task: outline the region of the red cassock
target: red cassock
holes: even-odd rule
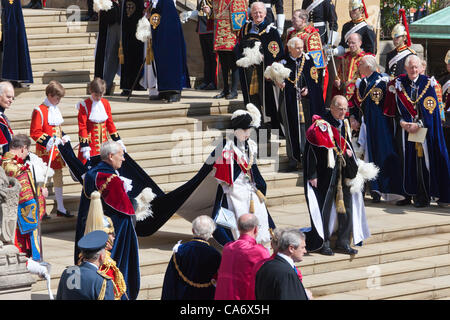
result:
[[[103,122],[97,123],[89,120],[93,101],[89,98],[79,104],[78,116],[79,138],[80,143],[78,157],[84,164],[86,160],[83,156],[83,154],[80,150],[84,147],[91,147],[90,156],[94,156],[99,154],[101,145],[109,139],[108,133],[112,140],[116,141],[121,140],[114,123],[112,117],[110,104],[106,99],[102,98],[101,100],[108,118]]]
[[[51,137],[55,136],[60,139],[65,134],[62,130],[60,125],[56,126],[53,126],[48,123],[48,119],[49,107],[44,104],[42,104],[33,110],[30,128],[30,135],[33,140],[36,141],[36,152],[37,156],[41,157],[44,162],[48,163],[50,157],[51,151],[47,151],[46,146]],[[53,153],[51,164],[51,169],[62,169],[65,165],[65,163],[60,155],[57,147],[55,147]]]

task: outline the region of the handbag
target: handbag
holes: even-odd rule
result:
[[[236,218],[234,212],[223,207],[220,207],[220,208],[214,220],[216,224],[228,229],[237,229],[237,225]]]

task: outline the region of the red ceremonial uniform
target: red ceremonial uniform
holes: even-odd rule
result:
[[[236,0],[232,1],[228,0],[213,0],[213,10],[215,19],[214,22],[214,51],[232,51],[236,44],[239,30],[247,21],[247,16],[248,0]]]
[[[89,98],[79,104],[78,115],[79,139],[80,145],[78,157],[84,164],[86,161],[81,150],[84,147],[91,147],[90,156],[94,156],[99,154],[101,145],[108,140],[108,133],[112,140],[116,141],[121,140],[113,121],[110,104],[106,99],[102,98],[101,101],[104,107],[107,117],[106,121],[100,122],[94,122],[89,119],[90,117],[93,102],[91,98]]]
[[[55,126],[49,124],[48,119],[49,107],[44,104],[42,104],[33,110],[30,128],[30,136],[36,143],[36,154],[41,157],[44,162],[48,163],[50,158],[51,150],[47,152],[46,146],[49,140],[54,136],[61,138],[65,135],[61,128],[61,125]],[[55,145],[54,149],[51,164],[51,168],[56,170],[61,169],[66,165],[62,158],[57,147]]]
[[[9,122],[4,114],[4,110],[1,106],[0,109],[0,146],[2,149],[2,153],[5,154],[9,149],[9,144],[12,138],[13,134],[13,132],[10,126]]]
[[[338,77],[341,81],[341,88],[333,87],[333,96],[337,95],[341,95],[345,96],[349,101],[355,92],[356,86],[355,84],[357,79],[361,77],[358,68],[361,59],[366,55],[371,54],[365,52],[361,50],[356,54],[352,54],[351,52],[347,52],[342,56],[337,58],[337,63],[338,67],[337,74],[338,72]]]

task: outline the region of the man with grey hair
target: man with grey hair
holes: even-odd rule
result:
[[[381,169],[377,178],[369,182],[371,196],[374,203],[380,202],[381,198],[387,201],[398,201],[404,199],[401,183],[402,178],[399,154],[395,142],[393,128],[389,120],[383,113],[382,109],[387,88],[388,76],[384,76],[376,71],[378,67],[375,56],[367,55],[360,60],[359,67],[359,73],[364,76],[356,81],[356,90],[352,99],[353,105],[350,112],[352,117],[361,124],[358,142],[364,151],[364,161],[373,163]]]
[[[404,176],[402,181],[402,185],[408,197],[403,201],[397,204],[406,205],[411,203],[411,195],[416,208],[429,206],[431,199],[436,200],[440,206],[446,206],[450,201],[450,163],[442,129],[438,99],[435,88],[437,84],[436,80],[420,73],[422,68],[420,58],[415,55],[409,55],[405,61],[406,75],[400,75],[389,83],[384,105],[384,114],[393,117],[398,125],[398,131],[400,144],[399,149],[402,155]]]
[[[120,175],[118,169],[120,169],[124,160],[124,151],[120,144],[110,139],[100,147],[100,155],[101,161],[95,166],[85,173],[83,186],[77,220],[75,243],[83,236],[90,204],[90,199],[92,192],[96,191],[100,192],[105,215],[111,218],[116,232],[116,237],[111,253],[111,258],[116,261],[118,267],[122,273],[127,286],[127,294],[123,296],[123,300],[127,295],[130,300],[136,299],[140,288],[139,254],[139,247],[135,227],[136,222],[146,218],[134,210],[138,207],[136,199],[127,194],[133,189],[132,181]],[[74,256],[75,264],[78,259],[78,247],[75,247],[75,254]]]
[[[284,52],[284,47],[279,33],[274,25],[267,17],[267,11],[263,2],[254,2],[251,6],[251,20],[244,24],[240,30],[238,43],[235,47],[234,51],[237,57],[236,63],[239,68],[241,87],[245,105],[251,103],[257,107],[262,115],[263,129],[280,129],[280,123],[279,114],[276,102],[277,97],[275,93],[275,89],[272,82],[264,78],[264,72],[267,66],[270,66],[274,62],[282,59]],[[261,52],[264,56],[260,59]]]
[[[286,68],[290,70],[289,76],[280,87],[284,89],[279,93],[279,106],[282,123],[281,128],[286,138],[286,144],[287,154],[289,158],[289,170],[296,171],[302,162],[302,157],[305,144],[305,131],[312,123],[312,117],[314,114],[323,115],[325,111],[323,97],[323,93],[318,70],[314,63],[314,59],[309,54],[304,52],[304,41],[297,37],[292,37],[287,44],[287,51],[280,63]]]
[[[13,85],[7,81],[2,81],[0,84],[0,143],[1,151],[4,156],[9,149],[9,144],[11,141],[13,134],[9,121],[5,114],[5,111],[10,108],[15,96],[14,89]]]
[[[257,217],[253,214],[248,213],[241,215],[238,219],[238,227],[240,234],[239,240],[227,243],[224,247],[222,253],[222,259],[218,273],[217,288],[216,286],[215,300],[249,300],[253,298],[254,294],[252,284],[252,278],[254,275],[254,267],[261,261],[270,257],[270,253],[264,246],[256,243],[256,234],[258,233],[259,223]]]
[[[256,300],[308,300],[308,297],[301,281],[298,276],[297,269],[294,263],[303,261],[303,257],[306,252],[305,235],[297,229],[287,229],[279,234],[279,238],[277,242],[277,255],[271,260],[269,260],[263,264],[256,274],[255,285],[255,296]]]
[[[162,291],[161,300],[213,300],[215,292],[215,285],[217,278],[217,272],[219,268],[221,260],[221,256],[219,252],[207,242],[211,238],[215,228],[215,222],[208,216],[202,215],[195,218],[192,222],[192,232],[194,237],[191,241],[181,244],[181,239],[173,249],[173,254],[167,267],[164,279]]]

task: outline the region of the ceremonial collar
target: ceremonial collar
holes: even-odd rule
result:
[[[4,114],[3,113],[5,112],[5,108],[1,106],[0,107],[0,113]]]
[[[264,21],[257,25],[257,24],[252,21],[252,25],[251,29],[253,29],[257,31],[258,32],[259,32],[265,29],[269,23],[268,24],[267,16],[264,20]]]
[[[408,46],[405,44],[401,46],[400,45],[397,49],[396,47],[397,52],[400,52],[406,50],[404,49],[408,49]]]
[[[364,21],[366,20],[362,17],[358,18],[360,19],[354,20],[352,18],[352,22],[355,24],[359,23],[363,21]]]
[[[364,51],[361,49],[360,48],[357,52],[353,53],[349,51],[349,52],[352,57],[356,57],[360,55],[362,55],[360,54]]]

